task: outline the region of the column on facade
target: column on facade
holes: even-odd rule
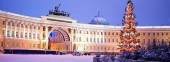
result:
[[[5,34],[3,34],[6,38],[8,35],[7,30],[8,32],[8,21],[5,21]]]
[[[17,33],[16,29],[16,25],[19,23],[14,23],[14,38],[16,38],[16,31]]]
[[[25,37],[25,33],[26,27],[25,29],[26,24],[23,24],[23,39],[27,39]]]
[[[10,25],[9,36],[10,38],[12,35],[12,31],[13,31],[12,27],[12,23],[14,22],[10,21]]]
[[[35,39],[38,40],[40,40],[36,37],[38,37],[38,27],[39,26],[35,25]]]
[[[68,49],[70,51],[74,50],[71,48],[73,47],[73,43],[75,34],[74,33],[74,29],[72,27],[70,35],[70,39],[69,43],[70,41]]]
[[[40,27],[39,25],[40,29],[41,30],[37,33],[39,34],[38,38],[39,36],[38,40],[40,40],[40,49],[43,48],[42,45],[42,43],[41,43],[43,39],[43,27],[40,23]]]
[[[27,39],[30,39],[29,35],[30,29],[30,24],[28,22],[27,29]]]
[[[25,29],[25,24],[23,24],[23,39],[27,39],[25,37],[25,31],[26,27]]]
[[[32,24],[31,27],[31,33],[30,31],[31,35],[31,39],[35,39],[33,37],[34,35],[33,34],[35,33],[34,28],[34,24]]]
[[[48,26],[45,26],[45,40],[48,40],[48,36],[47,38],[48,34]]]
[[[40,26],[39,38],[41,40],[43,40],[43,25],[41,23],[40,25],[39,28]]]
[[[21,38],[21,34],[22,30],[21,25],[21,21],[19,24],[18,36],[20,38]]]

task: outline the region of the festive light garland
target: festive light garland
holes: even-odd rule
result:
[[[127,6],[126,7],[124,16],[124,20],[121,20],[124,22],[121,24],[125,25],[123,26],[123,30],[121,30],[120,36],[121,42],[119,44],[120,50],[132,51],[138,49],[140,47],[139,42],[139,40],[138,42],[136,38],[139,36],[139,32],[138,34],[136,30],[137,23],[135,21],[135,16],[133,12],[134,6],[133,8],[133,4],[131,0],[128,0]]]

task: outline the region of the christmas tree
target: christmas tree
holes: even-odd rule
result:
[[[131,0],[128,0],[128,2],[125,9],[124,19],[122,21],[123,29],[121,31],[120,36],[121,42],[119,43],[120,49],[121,50],[131,51],[135,50],[139,48],[139,41],[137,39],[138,35],[139,36],[136,30],[137,23],[135,21],[135,15],[133,11],[134,7],[133,8],[133,4]]]

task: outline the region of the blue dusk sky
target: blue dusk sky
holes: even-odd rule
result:
[[[54,9],[55,6],[58,6],[58,4],[61,4],[60,9],[70,13],[72,18],[76,20],[80,23],[88,23],[97,15],[98,11],[100,11],[102,16],[107,19],[108,22],[112,25],[121,25],[121,21],[122,21],[125,8],[126,5],[128,0],[1,0],[0,3],[0,10],[6,11],[10,12],[24,15],[28,16],[37,17],[39,18],[40,16],[47,15],[49,10]],[[136,21],[140,24],[138,25],[147,26],[158,25],[156,26],[165,25],[170,25],[170,0],[132,0],[135,8],[134,11],[136,15]]]

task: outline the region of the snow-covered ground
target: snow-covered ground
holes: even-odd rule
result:
[[[79,56],[65,55],[19,55],[5,54],[0,54],[0,62],[93,62],[93,57],[95,56]]]

